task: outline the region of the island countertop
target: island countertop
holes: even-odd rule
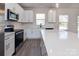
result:
[[[64,55],[68,56],[72,55],[70,56],[74,55],[78,55],[79,57],[79,42],[78,33],[74,33],[69,31],[65,31],[53,30],[41,30],[43,40],[47,51],[48,56],[64,56],[62,55],[66,56]]]

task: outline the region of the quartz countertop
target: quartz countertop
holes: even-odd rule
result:
[[[62,55],[66,56],[64,55],[68,56],[72,55],[70,56],[77,55],[79,56],[79,38],[77,37],[79,37],[78,33],[74,33],[69,31],[65,31],[53,30],[47,30],[43,29],[45,30],[41,30],[43,40],[48,54],[48,56],[64,56]]]

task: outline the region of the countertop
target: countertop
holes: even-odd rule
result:
[[[74,33],[69,31],[65,31],[51,30],[41,30],[42,35],[45,46],[48,54],[48,56],[64,56],[62,55],[66,56],[64,55],[68,56],[73,55],[78,55],[79,57],[79,34],[78,33]]]

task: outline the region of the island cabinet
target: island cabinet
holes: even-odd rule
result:
[[[40,39],[41,37],[41,35],[40,30],[36,29],[38,30],[33,29],[30,29],[26,30],[26,31],[25,35],[27,39]]]
[[[48,55],[47,52],[43,39],[42,38],[40,42],[41,52],[42,56],[47,56]]]

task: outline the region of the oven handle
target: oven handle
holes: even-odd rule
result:
[[[21,30],[21,32],[17,32],[16,35],[24,32],[22,32]]]

